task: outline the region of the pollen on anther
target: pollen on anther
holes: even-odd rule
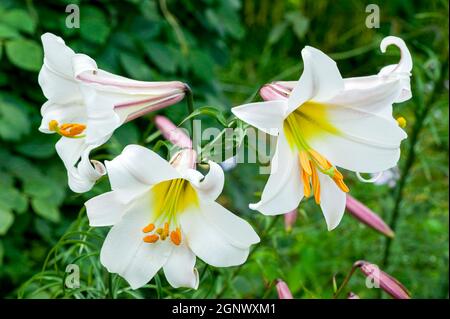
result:
[[[151,235],[145,236],[143,239],[144,242],[149,243],[154,243],[158,241],[159,237],[158,235],[153,234]]]
[[[154,230],[155,229],[155,225],[152,223],[150,223],[150,224],[143,228],[142,230],[144,233],[148,233]]]
[[[173,244],[178,245],[176,246],[180,245],[181,241],[181,232],[179,228],[177,228],[176,231],[172,231],[170,234],[170,238]]]

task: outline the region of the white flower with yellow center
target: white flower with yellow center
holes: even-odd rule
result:
[[[120,155],[106,164],[112,191],[93,198],[86,202],[87,213],[91,226],[113,226],[106,238],[100,253],[101,262],[111,273],[117,273],[127,280],[133,289],[143,286],[162,268],[169,283],[174,287],[184,287],[197,288],[199,278],[195,267],[196,255],[210,265],[218,267],[238,266],[246,261],[251,245],[259,242],[259,237],[248,223],[223,207],[215,201],[222,191],[224,183],[224,174],[219,165],[209,161],[209,172],[204,176],[193,168],[195,164],[195,153],[191,150],[180,151],[169,163],[150,150],[137,145],[128,145]]]
[[[45,96],[49,100],[42,106],[41,113],[43,118],[39,130],[45,133],[56,133],[62,136],[56,145],[57,152],[63,161],[68,172],[69,186],[74,192],[83,192],[88,191],[99,177],[105,173],[103,165],[99,162],[89,160],[89,154],[91,150],[105,143],[116,129],[124,123],[147,113],[176,103],[184,98],[186,86],[180,82],[147,82],[132,80],[98,69],[95,61],[86,55],[76,53],[66,45],[62,39],[50,33],[46,33],[41,37],[44,49],[44,62],[39,75],[39,83]]]
[[[394,37],[386,37],[381,44],[383,52],[389,44],[394,44],[401,48],[402,57],[399,64],[386,67],[377,76],[343,79],[334,61],[322,52],[312,47],[305,47],[302,51],[304,70],[300,78],[293,86],[292,92],[287,92],[285,99],[280,92],[268,91],[267,97],[279,95],[279,99],[263,102],[247,104],[233,108],[232,112],[240,119],[271,135],[278,135],[277,148],[271,163],[271,172],[260,201],[249,207],[267,215],[283,214],[296,209],[303,197],[313,195],[316,203],[320,205],[330,231],[339,224],[345,210],[346,194],[349,190],[338,167],[360,173],[377,173],[395,166],[399,159],[401,142],[407,136],[392,116],[392,104],[410,98],[409,78],[412,65],[411,57],[403,41]]]

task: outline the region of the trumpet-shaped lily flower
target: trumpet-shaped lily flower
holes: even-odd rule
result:
[[[133,289],[143,286],[162,268],[169,283],[174,287],[184,287],[197,288],[199,279],[195,267],[196,255],[211,266],[224,267],[242,264],[247,258],[250,246],[260,241],[259,237],[248,223],[218,204],[215,200],[221,193],[224,183],[224,174],[219,165],[209,161],[210,171],[204,176],[195,169],[195,153],[191,150],[182,150],[168,162],[146,148],[136,145],[128,145],[120,155],[106,164],[112,191],[93,198],[86,202],[87,213],[91,226],[113,226],[106,238],[101,250],[100,261],[110,272],[119,274],[126,279]]]
[[[104,165],[99,162],[89,160],[89,154],[91,150],[105,143],[116,129],[124,123],[147,113],[177,103],[185,96],[185,85],[180,82],[149,82],[137,81],[109,73],[98,68],[95,61],[86,55],[76,53],[66,45],[62,39],[50,33],[46,33],[41,37],[44,49],[44,62],[39,75],[39,83],[45,96],[49,100],[42,106],[41,113],[43,118],[39,130],[45,133],[55,133],[61,135],[61,139],[56,143],[56,151],[63,161],[68,172],[69,186],[74,192],[83,192],[88,191],[99,177],[105,173]]]
[[[284,214],[295,209],[303,198],[313,195],[316,203],[320,205],[330,231],[339,224],[345,210],[346,194],[349,190],[342,174],[337,167],[357,172],[374,173],[386,170],[396,165],[400,155],[400,142],[406,138],[406,134],[392,117],[392,104],[408,98],[409,72],[412,66],[411,57],[403,41],[394,37],[386,37],[381,44],[382,51],[390,44],[395,44],[401,49],[402,55],[400,63],[394,66],[390,66],[376,76],[349,79],[343,79],[334,61],[318,49],[307,46],[302,51],[304,66],[303,74],[291,89],[287,87],[286,82],[264,89],[262,97],[271,101],[246,104],[233,108],[232,112],[240,119],[271,135],[278,136],[276,151],[271,162],[271,172],[260,201],[249,206],[267,215]]]

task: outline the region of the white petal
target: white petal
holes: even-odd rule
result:
[[[230,243],[228,239],[213,225],[208,222],[204,217],[199,208],[197,209],[191,209],[182,213],[179,218],[182,230],[185,235],[188,245],[195,254],[205,262],[216,267],[225,267],[239,265],[245,262],[249,253],[249,248],[239,248]]]
[[[380,70],[378,75],[382,78],[397,78],[401,83],[401,90],[399,95],[396,100],[396,102],[402,102],[410,99],[412,96],[410,84],[410,79],[413,63],[411,55],[404,41],[400,38],[392,36],[388,36],[381,41],[380,47],[382,52],[384,53],[389,45],[393,45],[397,46],[400,50],[401,58],[398,64],[389,65]]]
[[[95,145],[88,145],[81,155],[81,159],[76,167],[67,168],[68,172],[68,184],[71,190],[78,193],[88,192],[94,185],[97,180],[102,176],[106,174],[106,170],[104,166],[101,162],[92,160],[89,158],[91,150],[97,146]]]
[[[145,243],[143,240],[142,228],[149,223],[150,219],[149,209],[150,205],[150,196],[143,196],[138,200],[134,201],[132,206],[126,212],[120,221],[112,227],[106,238],[101,250],[100,259],[102,264],[106,267],[109,272],[117,273],[127,280],[132,288],[136,289],[144,285],[153,278],[153,277],[166,262],[170,255],[173,247],[168,241],[159,241],[153,244]]]
[[[309,145],[328,159],[334,165],[350,170],[358,172],[376,173],[391,168],[397,164],[400,154],[400,143],[406,137],[406,133],[399,127],[397,123],[375,114],[356,109],[332,105],[327,105],[327,116],[330,124],[338,129],[338,133],[328,131],[309,121],[309,125],[315,126],[320,133],[315,137],[308,141]]]
[[[48,99],[62,104],[72,102],[78,101],[82,98],[76,82],[74,78],[72,66],[72,57],[76,54],[68,47],[67,47],[62,39],[50,33],[46,33],[41,37],[44,50],[44,63],[38,78],[39,82],[44,94]]]
[[[73,74],[75,78],[79,76],[81,74],[85,72],[91,73],[94,74],[97,72],[98,68],[96,63],[93,59],[88,56],[84,54],[75,54],[72,58],[72,64]]]
[[[290,113],[299,107],[308,100],[323,101],[330,99],[344,88],[343,80],[335,62],[325,54],[319,50],[312,47],[306,46],[302,51],[302,55],[304,67],[303,73],[291,93],[288,99],[288,113]]]
[[[346,201],[346,197],[345,193],[338,188],[338,187],[330,177],[319,172],[320,190],[320,198],[321,202],[320,205],[326,221],[329,232],[338,226],[344,214]]]
[[[259,237],[248,222],[234,214],[216,202],[214,201],[204,199],[200,201],[201,207],[201,212],[208,223],[212,225],[233,245],[239,248],[245,249],[249,247],[250,245],[258,243],[260,241]]]
[[[297,153],[292,151],[289,146],[283,132],[278,138],[276,150],[271,162],[271,173],[263,191],[260,202],[248,205],[252,210],[257,210],[266,215],[273,215],[284,214],[298,207],[300,202],[303,197],[303,188],[300,176],[299,163]]]
[[[85,150],[86,150],[88,146],[83,138],[72,139],[74,138],[61,137],[55,145],[56,150],[59,156],[62,160],[67,170],[72,169],[78,161]]]
[[[287,105],[285,101],[275,100],[277,101],[271,101],[251,103],[238,106],[231,109],[232,113],[238,118],[251,125],[268,134],[277,135],[280,130],[282,130],[284,120],[286,116]]]
[[[401,58],[394,71],[394,72],[409,73],[411,72],[413,64],[411,55],[405,43],[401,38],[393,36],[389,36],[384,38],[380,44],[380,48],[383,53],[385,53],[388,46],[393,45],[397,46],[400,50]]]
[[[85,202],[86,210],[89,221],[89,225],[92,227],[106,226],[110,226],[116,224],[122,217],[126,208],[126,207],[117,197],[116,192],[112,191],[111,192],[107,192],[97,196]]]
[[[198,288],[199,280],[199,275],[195,267],[196,257],[194,253],[183,242],[181,245],[173,248],[172,253],[163,268],[167,280],[171,286],[175,288],[184,287],[196,289]]]
[[[202,179],[194,178],[189,179],[198,192],[203,196],[208,198],[212,200],[216,200],[222,192],[224,185],[224,179],[225,179],[223,170],[220,165],[212,161],[209,161],[209,170],[207,174]],[[199,173],[202,177],[204,176]]]
[[[400,80],[396,79],[382,79],[377,76],[372,77],[359,77],[344,80],[346,86],[344,91],[341,92],[330,100],[330,103],[346,107],[350,107],[373,113],[394,121],[392,117],[392,104],[397,101],[402,88],[402,84]]]
[[[48,130],[48,125],[51,120],[57,120],[59,124],[66,123],[73,123],[86,124],[87,119],[84,105],[76,103],[63,104],[59,104],[48,101],[42,106],[41,110],[42,120],[40,125],[39,130],[44,133],[54,133]]]
[[[128,145],[121,154],[112,160],[105,163],[107,169],[110,182],[112,189],[118,191],[120,199],[125,202],[130,200],[144,191],[153,185],[163,181],[182,177],[167,161],[166,161],[157,154],[147,148],[137,145]]]
[[[87,119],[86,138],[87,143],[98,144],[98,141],[112,134],[122,123],[118,115],[114,111],[114,105],[116,102],[115,96],[111,95],[105,95],[100,91],[96,90],[92,87],[82,84],[80,87],[86,108]]]

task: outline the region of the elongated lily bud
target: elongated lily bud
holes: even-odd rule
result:
[[[177,126],[167,118],[159,115],[155,117],[155,123],[157,127],[165,138],[175,145],[181,148],[192,148],[192,141],[188,135],[180,128]]]
[[[297,210],[295,209],[290,212],[289,212],[284,215],[285,227],[286,231],[290,232],[292,229],[293,225],[294,225],[297,218]]]
[[[352,292],[349,292],[347,298],[348,299],[360,299],[360,297],[356,294]]]
[[[363,261],[358,261],[353,265],[359,268],[365,276],[371,279],[374,285],[379,285],[378,287],[382,289],[391,296],[396,299],[410,299],[410,293],[399,281],[383,271],[379,269],[377,265],[361,260]]]
[[[394,237],[394,233],[390,227],[376,214],[363,204],[351,196],[347,194],[346,208],[350,215],[363,223],[373,229],[383,234],[388,237]]]
[[[278,279],[276,286],[277,291],[279,300],[280,299],[294,299],[290,290],[286,283],[280,279]]]

